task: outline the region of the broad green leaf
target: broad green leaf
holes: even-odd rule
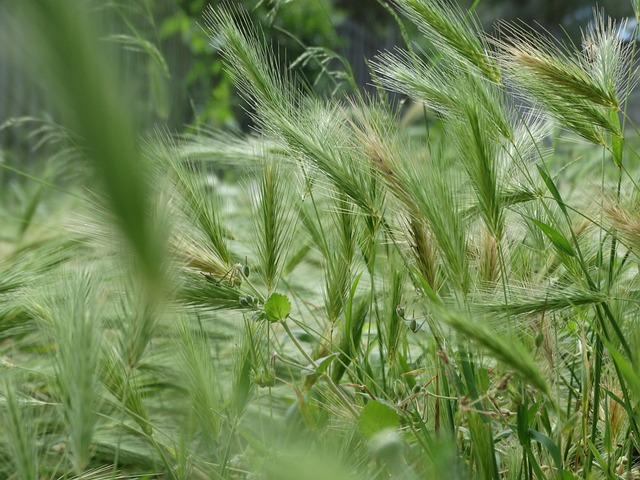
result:
[[[545,394],[549,394],[549,388],[542,373],[529,353],[518,339],[500,334],[482,323],[474,320],[465,314],[443,308],[438,308],[439,312],[438,318],[460,333],[485,348],[501,361],[515,370],[526,380]]]
[[[272,293],[265,303],[264,310],[267,320],[271,322],[283,321],[291,312],[291,304],[288,298],[284,295],[277,293]]]
[[[577,476],[572,473],[565,470],[565,471],[561,472],[563,473],[556,478],[559,480],[579,480],[580,477]]]
[[[589,448],[600,468],[604,472],[608,474],[606,478],[611,478],[612,474],[610,467],[609,468],[608,463],[600,453],[595,445],[588,439],[587,440]]]
[[[517,429],[516,429],[520,445],[524,447],[528,445],[530,441],[530,434],[528,426],[529,422],[528,417],[528,410],[524,404],[519,404],[517,407],[516,425]]]
[[[562,210],[565,215],[568,215],[564,202],[555,184],[549,175],[544,169],[537,165],[538,172],[543,179],[548,189],[552,195],[556,202]]]
[[[640,399],[640,378],[633,364],[625,359],[613,344],[603,336],[600,337],[606,347],[609,354],[619,369],[622,375],[627,381],[630,388],[636,399]],[[618,399],[620,403],[624,406],[625,404],[622,400]]]
[[[494,443],[497,443],[510,437],[513,436],[513,430],[509,429],[506,429],[494,435],[493,439]]]
[[[539,464],[538,465],[538,460],[533,453],[531,449],[530,445],[526,445],[523,447],[526,454],[529,459],[529,462],[535,474],[538,479],[547,479]]]
[[[536,441],[542,445],[547,448],[555,464],[556,468],[558,472],[562,472],[563,470],[562,458],[560,450],[556,444],[547,436],[535,430],[529,429],[530,438]]]
[[[411,267],[416,279],[420,282],[420,286],[427,296],[431,302],[438,306],[442,306],[442,301],[426,280],[418,270],[416,267]]]
[[[528,217],[547,237],[552,243],[557,250],[571,257],[575,256],[575,253],[568,240],[559,232],[552,227],[539,220],[529,217]]]
[[[345,311],[345,331],[348,335],[351,330],[351,321],[353,306],[353,301],[356,291],[359,282],[363,274],[361,273],[357,275],[352,284],[349,295],[347,308]]]
[[[388,405],[376,400],[367,403],[360,415],[359,424],[359,430],[365,437],[370,438],[377,433],[386,429],[397,429],[400,425],[400,418],[396,411]]]
[[[308,365],[302,369],[302,373],[307,376],[312,375],[320,375],[325,372],[330,365],[333,361],[338,355],[338,353],[333,353],[333,354],[320,358],[315,361],[316,365],[315,367],[312,365]]]

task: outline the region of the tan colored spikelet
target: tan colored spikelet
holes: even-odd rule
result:
[[[232,266],[228,266],[211,251],[205,249],[197,245],[189,239],[175,234],[170,240],[170,246],[174,256],[180,264],[192,269],[205,273],[211,274],[217,277],[223,277]]]
[[[632,213],[631,209],[628,209],[611,199],[605,199],[604,211],[605,215],[605,220],[612,228],[616,230],[622,239],[630,246],[636,248],[640,248],[640,217]]]
[[[625,432],[627,416],[624,407],[617,402],[609,399],[608,414],[608,420],[609,424],[611,441],[615,444],[619,441],[623,441]],[[609,386],[609,390],[616,394],[619,398],[623,398],[623,395],[620,389],[619,385]]]
[[[490,283],[496,282],[499,277],[499,258],[496,240],[490,233],[485,227],[481,235],[481,243],[478,248],[478,258],[480,277],[483,281]]]
[[[423,277],[434,290],[438,291],[437,278],[437,264],[436,247],[435,242],[426,226],[421,222],[414,218],[409,221],[409,229],[410,243],[417,267]]]

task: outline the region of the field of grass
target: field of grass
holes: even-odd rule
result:
[[[639,134],[625,112],[636,81],[635,48],[616,39],[617,26],[599,11],[580,46],[558,43],[521,26],[501,25],[499,39],[484,34],[471,14],[444,0],[394,0],[398,22],[413,21],[432,48],[424,52],[410,44],[370,60],[378,92],[367,95],[354,90],[335,98],[320,98],[276,62],[272,50],[239,7],[212,8],[206,19],[214,44],[220,47],[257,126],[250,135],[206,131],[176,137],[160,130],[140,135],[125,98],[114,94],[118,79],[96,38],[91,16],[69,0],[26,0],[12,14],[14,33],[58,104],[65,125],[36,124],[35,133],[60,148],[43,169],[8,185],[0,197],[0,478],[175,479],[640,479],[640,256]],[[412,127],[388,92],[400,93],[424,108],[425,123]],[[233,170],[236,181],[220,181],[215,172]]]

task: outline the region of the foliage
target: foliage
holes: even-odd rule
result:
[[[227,73],[208,35],[216,33],[207,31],[203,16],[206,12],[207,3],[200,0],[182,1],[172,0],[161,7],[155,6],[160,41],[169,49],[175,49],[177,42],[185,46],[180,58],[176,58],[173,85],[179,85],[180,96],[191,101],[192,115],[177,111],[171,121],[178,126],[188,122],[198,126],[243,126],[241,100],[237,95],[230,77]],[[307,46],[321,46],[328,49],[337,49],[340,45],[340,40],[335,31],[335,26],[341,22],[343,17],[331,0],[314,0],[309,2],[273,0],[268,1],[256,0],[245,4],[254,23],[261,25],[270,39],[279,47],[282,60],[281,67],[286,68],[286,58],[292,61],[304,53]],[[310,78],[317,78],[322,67],[318,62],[305,62],[305,68],[297,70]],[[174,106],[188,103],[175,99]],[[188,60],[185,66],[185,53]]]
[[[45,73],[65,126],[58,138],[83,184],[92,179],[92,192],[67,183],[57,218],[50,215],[40,197],[60,198],[58,190],[28,194],[0,249],[0,411],[3,421],[0,474],[7,478],[409,478],[551,479],[634,478],[638,471],[639,425],[638,234],[636,144],[626,110],[635,82],[635,47],[619,42],[615,25],[599,13],[581,48],[563,46],[521,26],[505,25],[498,39],[485,34],[474,15],[445,0],[395,0],[394,5],[434,45],[428,54],[415,47],[381,54],[371,62],[377,90],[324,100],[285,68],[246,11],[230,4],[210,9],[205,18],[231,78],[250,107],[256,132],[246,136],[200,131],[176,139],[164,133],[138,136],[124,97],[113,95],[119,81],[96,37],[90,13],[70,0],[28,0],[15,10],[15,34]],[[429,120],[420,128],[410,128],[385,88],[423,105]],[[212,172],[232,164],[246,171],[242,185],[221,184]],[[581,158],[568,162],[567,142],[582,150]]]

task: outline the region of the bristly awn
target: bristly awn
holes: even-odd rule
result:
[[[220,279],[216,281],[211,274],[203,274],[207,280],[213,282],[215,281],[216,285],[220,285],[223,280],[227,279],[228,283],[233,287],[240,287],[243,280],[246,280],[250,273],[250,269],[247,264],[247,258],[245,255],[245,263],[237,263],[232,266]]]

